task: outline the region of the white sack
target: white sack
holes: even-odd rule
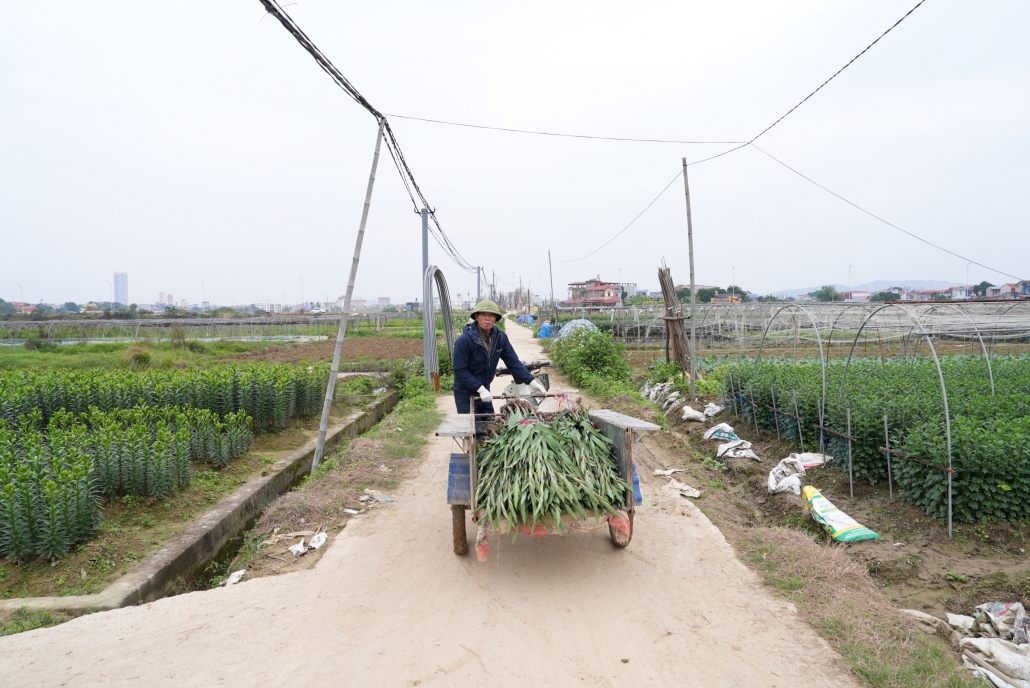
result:
[[[780,461],[770,472],[768,480],[768,491],[773,494],[790,492],[801,495],[801,479],[805,474],[805,468],[799,459],[792,455]]]
[[[685,421],[689,421],[704,422],[706,418],[705,414],[702,413],[689,406],[684,406],[682,413],[682,419]]]
[[[717,415],[723,411],[723,407],[710,402],[705,407],[703,412],[705,416],[710,418]]]

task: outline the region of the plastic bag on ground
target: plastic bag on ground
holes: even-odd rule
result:
[[[717,458],[751,458],[755,460],[762,460],[751,450],[752,444],[746,440],[737,439],[737,440],[725,443],[720,445],[717,450]]]
[[[230,586],[235,584],[239,582],[246,573],[246,569],[245,569],[234,572],[223,581],[222,586]]]
[[[705,432],[703,437],[706,441],[714,439],[718,439],[731,441],[735,441],[740,439],[734,432],[732,427],[726,423],[721,423],[710,428]]]
[[[823,526],[835,541],[844,542],[853,542],[872,539],[882,539],[879,535],[858,523],[848,515],[841,511],[827,499],[813,486],[805,486],[802,491],[806,506],[815,520]]]
[[[833,461],[833,457],[824,455],[819,453],[806,452],[802,453],[791,453],[789,458],[795,458],[799,459],[806,470],[823,465],[825,463]]]
[[[306,553],[307,549],[303,537],[300,542],[294,545],[289,548],[289,552],[296,556],[301,556]]]
[[[665,489],[677,492],[682,495],[688,497],[695,498],[701,495],[700,491],[686,484],[680,482],[672,478],[669,483],[662,488]]]
[[[970,629],[970,634],[988,637],[997,637],[1005,640],[1009,640],[1018,645],[1028,643],[1028,629],[1030,622],[1021,603],[1008,603],[992,602],[979,605],[975,607],[974,620]]]
[[[327,541],[327,535],[325,532],[321,532],[313,536],[309,542],[308,546],[312,549],[317,550]]]
[[[723,411],[723,407],[710,402],[705,407],[703,412],[705,416],[709,418],[713,417],[717,415]]]
[[[682,419],[685,421],[705,422],[706,418],[705,414],[687,405],[682,409]]]
[[[805,469],[800,459],[793,455],[782,460],[770,471],[768,481],[768,491],[773,494],[790,492],[801,495],[801,479],[805,474]]]
[[[1012,685],[1030,688],[1030,645],[1017,645],[1009,641],[996,638],[962,638],[959,642],[959,646],[962,651],[964,661],[971,655],[990,667],[989,671],[1001,679],[1001,683],[991,678],[993,684],[1007,687]],[[970,662],[971,668],[985,670],[980,663]]]

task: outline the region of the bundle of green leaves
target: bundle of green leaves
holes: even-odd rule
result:
[[[559,532],[562,528],[562,514],[570,514],[580,519],[591,515],[596,518],[615,513],[623,506],[628,485],[619,475],[610,441],[595,429],[585,412],[561,416],[551,424],[521,410],[515,410],[495,436],[486,442],[484,450],[477,461],[478,481],[473,511],[496,529],[506,524],[508,530],[523,525],[534,527],[545,519]]]

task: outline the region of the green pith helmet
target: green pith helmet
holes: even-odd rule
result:
[[[474,320],[477,313],[485,313],[494,314],[499,320],[504,315],[500,312],[496,303],[490,300],[481,300],[475,307],[470,317]]]

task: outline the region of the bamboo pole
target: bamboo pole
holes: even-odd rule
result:
[[[331,407],[335,396],[335,387],[351,303],[365,229],[367,221],[386,119],[380,119],[372,166],[356,240],[344,303],[340,321],[320,423],[318,436],[311,469],[313,473],[320,463],[324,452],[324,447]]]

